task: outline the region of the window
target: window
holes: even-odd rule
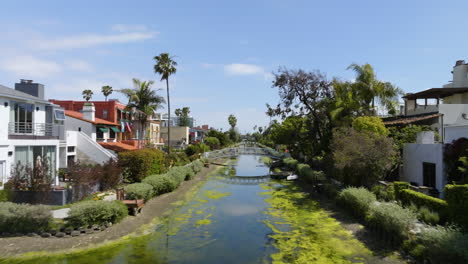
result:
[[[426,186],[435,188],[436,184],[436,164],[433,163],[423,162],[423,185]]]
[[[108,129],[104,127],[97,127],[96,132],[96,137],[99,139],[104,139],[104,133],[109,131],[108,130]]]
[[[15,164],[19,162],[23,165],[27,165],[33,168],[37,165],[39,161],[43,159],[47,159],[51,176],[55,176],[56,160],[56,146],[16,146],[15,149]]]
[[[107,119],[108,117],[108,111],[107,110],[103,110],[102,113],[103,119]]]
[[[73,146],[68,146],[67,148],[67,152],[75,152],[75,147]]]
[[[32,104],[16,102],[12,102],[13,106],[10,111],[10,122],[14,122],[14,132],[17,133],[32,133],[33,125],[33,115],[34,105]]]
[[[81,132],[81,127],[78,127],[78,131]]]
[[[63,110],[56,109],[55,111],[54,109],[55,119],[56,120],[63,120],[61,121],[65,120],[65,115]]]

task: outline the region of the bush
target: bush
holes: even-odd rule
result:
[[[338,188],[333,184],[329,183],[327,183],[322,185],[321,186],[319,190],[319,191],[323,193],[329,198],[334,199],[338,196],[339,192]]]
[[[389,132],[382,120],[382,119],[376,116],[362,116],[353,120],[352,125],[352,126],[356,131],[365,132],[381,135],[386,136],[390,133]]]
[[[101,200],[97,201],[86,201],[80,202],[73,204],[70,208],[69,214],[67,218],[69,226],[78,227],[90,226],[95,224],[100,225],[108,223],[116,223],[122,220],[126,216],[128,215],[128,209],[122,202],[118,201],[108,201]]]
[[[448,204],[448,213],[451,219],[455,222],[459,224],[466,229],[468,229],[468,184],[463,185],[446,185],[445,190],[445,197]]]
[[[369,224],[374,227],[383,231],[387,234],[399,241],[403,241],[404,239],[408,237],[409,231],[413,226],[417,219],[415,214],[409,209],[404,208],[399,205],[395,203],[385,203],[375,203],[371,204],[369,209],[369,213],[366,219]]]
[[[325,179],[325,175],[324,172],[320,171],[315,171],[312,169],[311,169],[309,165],[305,164],[298,164],[297,167],[298,174],[306,181],[310,183],[314,184]]]
[[[404,182],[397,181],[393,182],[395,197],[396,199],[400,200],[400,193],[405,189],[409,189],[411,185],[410,184],[409,182]]]
[[[215,137],[205,137],[204,139],[204,143],[210,147],[210,149],[219,149],[221,144],[219,139]]]
[[[387,202],[395,200],[395,196],[394,189],[393,185],[386,186],[382,185],[379,184],[372,187],[371,191],[375,194],[378,200],[383,201],[387,201]]]
[[[39,205],[17,204],[9,202],[2,202],[0,205],[0,233],[22,233],[24,234],[32,232],[39,232],[46,231],[49,227],[52,220],[52,215],[49,208],[43,205]]]
[[[424,206],[423,206],[417,211],[418,219],[426,223],[426,224],[435,225],[439,222],[440,218],[438,213],[436,212],[431,211],[431,210]]]
[[[193,161],[191,165],[194,173],[199,173],[202,169],[204,165],[202,161],[200,160],[196,160],[194,161]]]
[[[189,163],[190,161],[190,159],[185,152],[173,152],[167,155],[166,156],[166,162],[165,160],[166,167],[175,166],[182,166]]]
[[[188,167],[174,167],[169,170],[166,174],[170,177],[171,177],[175,180],[177,184],[176,188],[185,180],[187,176],[190,172],[191,171],[193,172],[190,167],[186,166]]]
[[[176,180],[172,177],[166,174],[161,174],[163,175],[153,175],[148,177],[143,180],[143,183],[150,184],[153,188],[155,196],[156,195],[160,195],[175,190],[178,186]]]
[[[193,156],[192,155],[206,152],[210,150],[209,146],[206,145],[202,143],[198,143],[190,145],[185,149],[185,153],[189,156]]]
[[[5,188],[4,190],[0,190],[0,202],[6,202],[11,200],[11,196],[12,194],[10,189],[6,187]]]
[[[288,169],[292,170],[296,170],[298,163],[299,162],[295,159],[290,157],[283,159],[283,162]]]
[[[433,263],[468,263],[468,234],[462,233],[460,229],[455,227],[450,227],[437,226],[423,229],[419,239],[425,250],[423,255],[429,259]]]
[[[405,189],[400,192],[400,198],[403,204],[408,205],[412,203],[419,207],[426,207],[430,210],[439,214],[442,218],[446,217],[448,208],[447,202],[443,200],[436,198],[408,189]]]
[[[164,154],[162,151],[154,149],[143,149],[139,150],[124,152],[119,152],[119,162],[120,166],[124,169],[124,177],[126,181],[131,183],[135,182],[139,182],[143,179],[149,175],[163,173],[166,169],[164,164],[165,160]]]
[[[352,187],[348,187],[341,191],[338,196],[338,202],[344,206],[356,216],[363,218],[365,217],[369,209],[370,205],[376,201],[376,197],[373,193],[362,187],[358,188]]]
[[[125,186],[124,189],[126,195],[126,199],[132,200],[135,199],[143,199],[146,201],[150,199],[154,196],[154,191],[152,186],[148,184],[144,183],[136,183]]]

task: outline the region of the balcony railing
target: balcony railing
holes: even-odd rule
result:
[[[13,138],[48,138],[65,139],[65,130],[63,125],[59,125],[51,123],[41,123],[19,122],[10,122],[8,129],[8,135]]]

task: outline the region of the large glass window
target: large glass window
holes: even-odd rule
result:
[[[49,166],[50,173],[52,177],[55,176],[56,160],[56,146],[16,146],[15,149],[15,164],[19,162],[23,165],[27,165],[33,168],[39,164],[39,162],[44,162],[43,159],[47,159]]]
[[[14,122],[14,129],[15,133],[32,133],[33,127],[33,116],[34,106],[35,105],[26,103],[18,102],[12,102],[12,105],[10,117],[10,122]]]

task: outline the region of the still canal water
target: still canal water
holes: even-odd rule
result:
[[[372,253],[349,233],[294,184],[274,181],[261,176],[268,175],[268,168],[260,161],[260,156],[248,155],[239,155],[231,164],[210,177],[200,188],[193,198],[164,219],[149,235],[131,240],[120,245],[82,253],[44,259],[36,258],[33,263],[76,263],[201,263],[205,264],[232,263],[369,263]]]

